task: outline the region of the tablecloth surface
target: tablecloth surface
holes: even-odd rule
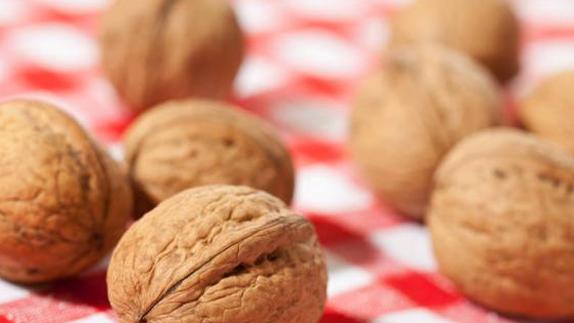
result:
[[[297,187],[294,208],[306,215],[315,225],[328,260],[329,273],[328,302],[322,323],[383,322],[387,323],[514,322],[471,303],[461,296],[446,279],[438,275],[426,228],[399,216],[374,197],[361,181],[348,157],[345,141],[350,102],[360,80],[373,70],[388,36],[385,17],[408,1],[390,0],[235,0],[234,4],[242,25],[247,32],[248,54],[236,84],[235,103],[267,119],[279,128],[290,148],[297,166]],[[106,0],[0,0],[0,98],[25,97],[44,99],[57,104],[77,118],[116,154],[121,155],[120,135],[132,119],[122,105],[101,73],[96,38],[100,14],[107,4]],[[32,289],[0,281],[0,322],[116,322],[106,298],[105,262],[79,278]],[[574,66],[574,0],[515,0],[513,4],[523,23],[523,69],[521,75],[508,89],[509,106],[542,77],[558,70]]]

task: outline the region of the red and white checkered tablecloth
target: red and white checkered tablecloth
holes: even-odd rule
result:
[[[248,32],[249,52],[236,86],[236,103],[271,121],[283,131],[296,161],[298,171],[295,207],[309,217],[315,224],[328,259],[330,279],[328,289],[329,297],[323,323],[383,322],[387,323],[514,322],[466,301],[437,271],[426,229],[393,213],[374,198],[357,177],[344,146],[349,103],[358,81],[372,69],[388,35],[385,16],[407,1],[397,0],[235,0],[235,5],[243,26]],[[98,50],[95,38],[99,14],[106,5],[106,0],[0,0],[0,98],[19,96],[47,99],[65,108],[116,152],[120,151],[117,144],[130,119],[101,73],[98,63]],[[107,303],[104,264],[79,278],[32,289],[0,281],[0,322],[114,322],[115,318]],[[574,0],[515,0],[514,4],[524,24],[523,73],[511,87],[509,97],[518,97],[541,77],[556,70],[574,66]]]

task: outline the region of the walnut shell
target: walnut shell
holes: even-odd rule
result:
[[[326,269],[323,256],[312,224],[303,217],[292,212],[278,199],[266,193],[245,187],[233,186],[208,186],[184,191],[163,202],[128,230],[113,253],[108,272],[108,293],[111,304],[123,322],[213,322],[308,323],[317,322],[322,315],[326,294]]]
[[[350,146],[352,154],[370,184],[381,198],[405,214],[418,218],[423,217],[431,190],[433,173],[445,153],[457,142],[469,134],[498,123],[502,104],[495,83],[483,69],[465,57],[452,51],[432,46],[396,49],[387,54],[384,70],[367,81],[359,94],[352,112],[350,135]]]
[[[407,6],[392,16],[390,24],[392,45],[403,45],[418,42],[436,42],[451,47],[468,55],[490,70],[500,82],[507,81],[517,74],[519,67],[519,53],[520,31],[519,23],[509,4],[502,0],[483,0],[477,1],[455,0],[417,0],[412,4]]]
[[[557,74],[545,80],[529,95],[524,99],[518,112],[522,122],[527,129],[542,137],[552,141],[560,145],[572,153],[574,153],[574,93],[571,92],[574,87],[574,70]]]
[[[429,216],[430,228],[435,252],[441,272],[450,278],[462,292],[475,301],[499,311],[536,318],[557,318],[574,316],[574,273],[574,159],[558,147],[528,134],[515,130],[497,129],[482,132],[466,139],[454,148],[437,171],[436,184]]]
[[[100,260],[116,243],[125,229],[131,214],[131,193],[127,178],[116,163],[109,158],[89,137],[75,121],[49,104],[32,101],[18,100],[0,104],[0,221],[0,276],[13,281],[25,283],[39,283],[75,275]]]
[[[126,159],[130,169],[130,175],[136,187],[138,215],[144,213],[165,199],[188,188],[212,184],[223,184],[244,185],[267,191],[289,204],[292,198],[294,187],[294,172],[290,156],[273,129],[262,121],[232,106],[213,101],[194,100],[168,102],[145,113],[129,129],[125,137]]]
[[[115,0],[103,17],[101,37],[102,61],[104,71],[120,95],[137,113],[164,101],[189,97],[223,98],[229,94],[243,57],[243,42],[242,33],[228,0]]]

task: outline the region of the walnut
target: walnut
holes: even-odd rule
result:
[[[126,159],[129,165],[131,178],[135,184],[137,195],[138,214],[144,213],[163,200],[187,188],[212,184],[222,184],[245,185],[266,191],[280,198],[287,203],[291,202],[294,186],[294,172],[290,156],[273,129],[262,121],[223,103],[201,100],[187,100],[166,103],[149,111],[140,117],[129,129],[125,138]]]
[[[165,201],[133,225],[120,241],[113,254],[107,275],[109,300],[123,322],[216,322],[305,323],[317,322],[322,315],[326,294],[326,269],[323,256],[312,224],[303,217],[292,212],[278,199],[264,192],[241,186],[207,186],[184,191]]]
[[[429,216],[430,228],[436,256],[441,271],[453,281],[463,293],[473,300],[499,311],[536,318],[557,318],[574,316],[574,275],[574,159],[557,146],[517,130],[497,129],[482,132],[466,139],[454,148],[437,171],[436,184]]]
[[[38,283],[73,276],[100,260],[118,241],[126,226],[131,212],[131,193],[127,178],[117,165],[95,144],[75,121],[49,104],[34,101],[18,100],[0,104],[0,276],[12,281],[24,283]]]
[[[225,0],[115,0],[103,17],[101,37],[102,61],[103,69],[118,92],[133,109],[138,112],[164,101],[194,96],[213,98],[223,98],[229,94],[243,57],[243,42],[242,33],[230,4]]]
[[[554,142],[560,145],[572,153],[574,153],[574,95],[571,90],[574,86],[574,70],[554,75],[545,80],[529,95],[524,99],[518,112],[521,119],[526,128],[538,135]]]
[[[418,42],[435,42],[443,44],[465,53],[489,69],[496,77],[501,82],[507,81],[517,74],[519,67],[519,52],[520,30],[518,21],[509,4],[502,0],[483,0],[477,1],[455,0],[417,0],[412,4],[407,6],[392,16],[390,24],[392,45],[403,45]]]
[[[365,178],[381,198],[405,214],[418,218],[423,218],[432,185],[432,174],[445,153],[457,142],[467,135],[483,128],[497,124],[500,118],[501,100],[494,82],[485,71],[465,57],[452,51],[431,46],[390,50],[386,58],[384,70],[366,82],[356,101],[352,116],[350,135],[351,152],[364,174]]]

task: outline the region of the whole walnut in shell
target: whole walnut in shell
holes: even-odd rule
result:
[[[516,75],[519,69],[519,52],[520,30],[518,21],[509,4],[504,0],[482,0],[478,1],[458,0],[417,0],[400,10],[390,19],[391,45],[401,45],[424,42],[436,42],[453,48],[467,54],[487,68],[494,74],[499,81],[504,82]]]
[[[119,94],[137,112],[171,99],[193,97],[223,98],[229,94],[243,57],[243,44],[242,33],[228,0],[115,0],[103,18],[101,37],[102,61],[103,69]]]
[[[213,101],[194,100],[168,102],[145,113],[129,129],[125,138],[126,159],[129,165],[131,178],[135,184],[137,196],[138,214],[145,212],[163,200],[185,189],[204,185],[219,184],[245,185],[266,191],[278,197],[287,203],[291,201],[294,188],[294,172],[290,156],[273,129],[262,121],[232,106]]]
[[[501,101],[495,83],[483,69],[465,57],[452,51],[432,46],[422,47],[396,49],[388,53],[383,70],[366,82],[358,96],[352,114],[350,134],[350,148],[367,181],[381,198],[400,211],[416,218],[423,218],[432,186],[432,175],[443,156],[454,144],[469,134],[498,123],[500,117]]]
[[[437,171],[436,182],[429,218],[432,241],[441,272],[447,276],[471,299],[501,312],[536,318],[561,318],[574,316],[574,273],[574,159],[558,147],[531,135],[514,130],[497,129],[482,132],[466,139],[454,148]]]
[[[128,180],[117,164],[100,149],[77,123],[65,114],[49,104],[33,101],[17,100],[0,104],[0,199],[0,276],[9,280],[25,283],[39,283],[75,275],[98,261],[111,250],[124,231],[131,214],[132,203]]]
[[[574,94],[572,90],[574,87],[574,70],[557,74],[545,80],[529,95],[524,99],[518,112],[522,122],[527,129],[538,135],[554,142],[560,145],[572,153],[574,153]]]
[[[326,269],[323,256],[312,224],[303,217],[292,212],[278,199],[266,193],[245,187],[233,186],[208,186],[184,191],[165,201],[134,224],[122,238],[113,254],[108,272],[108,293],[111,304],[123,322],[151,322],[290,323],[316,323],[322,315],[326,294]]]

